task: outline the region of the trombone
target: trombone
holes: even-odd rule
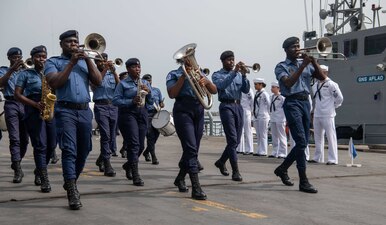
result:
[[[87,53],[88,57],[88,58],[98,60],[103,60],[103,57],[101,56],[101,52],[102,54],[106,48],[106,42],[104,38],[104,37],[99,34],[95,33],[92,33],[87,36],[86,37],[83,45],[79,45],[79,51],[83,51]],[[101,58],[99,58],[95,57],[97,56]]]
[[[346,56],[344,54],[340,53],[332,53],[332,43],[330,39],[326,37],[321,37],[317,42],[315,46],[307,47],[299,50],[301,54],[300,54],[300,58],[302,53],[309,55],[315,55],[317,54],[322,57],[316,58],[318,61],[319,59],[328,60],[347,60]],[[341,58],[328,58],[326,57],[330,55],[334,55],[341,56]],[[310,52],[310,50],[316,50],[316,52]]]

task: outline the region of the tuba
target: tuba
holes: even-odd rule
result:
[[[195,42],[190,44],[186,45],[181,48],[174,54],[173,58],[182,64],[181,65],[190,85],[198,99],[205,109],[210,109],[213,103],[212,96],[206,87],[202,87],[199,83],[200,78],[204,75],[201,74],[203,73],[196,60],[194,55],[196,46]],[[192,68],[189,73],[187,71],[185,67],[185,63],[188,63]],[[204,99],[207,98],[207,101]]]
[[[56,99],[56,95],[52,94],[49,86],[45,76],[42,75],[42,92],[41,101],[44,105],[44,110],[42,111],[40,116],[42,120],[49,121],[53,119],[54,115],[54,107]]]

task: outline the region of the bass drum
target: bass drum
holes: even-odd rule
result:
[[[154,115],[151,123],[153,127],[157,129],[163,136],[169,136],[174,134],[175,132],[175,128],[173,120],[173,118],[169,112],[165,110],[162,110],[160,111]]]

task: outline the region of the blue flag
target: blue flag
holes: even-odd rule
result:
[[[349,143],[349,153],[350,157],[354,158],[352,159],[356,158],[357,154],[357,152],[353,143],[352,137],[351,136]]]

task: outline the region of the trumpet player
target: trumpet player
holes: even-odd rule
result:
[[[151,91],[153,99],[153,105],[147,104],[146,103],[146,107],[148,111],[148,130],[146,136],[147,143],[145,151],[143,153],[144,156],[146,161],[151,161],[153,165],[158,165],[159,163],[155,153],[155,145],[159,137],[160,133],[157,129],[152,126],[151,122],[155,114],[159,111],[164,107],[163,98],[162,94],[159,88],[153,86],[152,83],[152,77],[150,74],[145,74],[142,78],[142,79],[146,80],[150,83],[151,87]]]
[[[240,142],[244,122],[243,121],[243,109],[240,103],[241,93],[249,94],[250,87],[250,83],[246,76],[246,65],[242,62],[238,62],[235,66],[235,60],[234,53],[228,50],[223,52],[219,58],[222,62],[223,68],[213,74],[212,77],[213,83],[216,85],[219,92],[218,98],[221,103],[219,107],[220,116],[226,137],[227,144],[220,158],[215,162],[215,166],[219,169],[221,174],[225,176],[230,176],[224,163],[229,159],[232,169],[232,180],[237,181],[242,181],[242,177],[239,172],[237,160],[237,154],[236,150]]]
[[[35,185],[40,185],[41,190],[43,193],[47,193],[51,191],[50,183],[48,178],[47,167],[51,156],[56,147],[56,136],[55,119],[48,121],[43,120],[41,117],[42,113],[45,108],[44,102],[41,101],[43,92],[42,87],[42,80],[45,79],[43,74],[44,66],[47,56],[47,51],[45,46],[41,45],[33,48],[31,51],[31,57],[33,61],[34,68],[24,70],[18,77],[15,90],[15,96],[17,100],[24,104],[25,112],[25,117],[24,117],[28,133],[30,137],[33,148],[34,158],[36,168],[35,171]]]
[[[299,186],[299,191],[310,193],[317,193],[317,189],[312,186],[307,179],[306,170],[306,160],[305,149],[308,145],[310,125],[310,106],[309,99],[311,78],[314,77],[319,80],[323,80],[326,78],[315,58],[303,54],[302,59],[299,59],[300,49],[299,38],[295,37],[290,37],[285,40],[282,46],[286,54],[286,60],[278,63],[275,69],[276,80],[278,80],[281,92],[285,99],[283,107],[290,131],[295,142],[295,145],[285,159],[282,164],[275,169],[274,174],[281,178],[284,185],[293,186],[294,184],[290,179],[287,171],[294,161],[296,160],[300,181]]]
[[[118,116],[118,108],[112,104],[112,101],[116,86],[120,81],[114,65],[112,61],[108,61],[108,56],[105,52],[100,55],[104,58],[102,59],[98,56],[96,56],[95,63],[102,76],[102,84],[99,86],[91,85],[93,93],[93,102],[95,103],[94,108],[95,119],[98,125],[100,133],[100,154],[95,164],[99,167],[100,172],[104,172],[104,176],[113,177],[117,174],[113,168],[112,168],[110,160],[112,153],[116,151],[116,131]]]
[[[166,78],[166,84],[169,97],[176,100],[175,101],[173,109],[173,114],[176,132],[180,140],[183,152],[178,165],[180,169],[178,174],[174,181],[174,185],[177,186],[180,192],[188,192],[185,182],[185,177],[188,172],[192,186],[192,191],[191,198],[199,200],[206,200],[207,196],[200,186],[198,175],[199,169],[198,154],[204,127],[204,107],[199,101],[187,79],[189,79],[185,73],[182,66],[177,69],[169,72]],[[208,79],[204,76],[201,75],[199,81],[198,81],[201,86],[205,86],[211,94],[217,94],[217,87]],[[187,72],[190,73],[193,67],[189,63],[188,61],[183,59],[177,59],[177,63],[184,64]]]
[[[88,57],[84,51],[79,51],[79,43],[78,32],[75,30],[70,30],[63,33],[59,36],[60,45],[62,52],[61,56],[55,56],[48,59],[45,64],[45,68],[44,72],[48,83],[52,88],[56,90],[57,103],[55,106],[55,113],[57,133],[57,138],[62,154],[62,166],[64,181],[64,188],[67,192],[67,196],[70,209],[77,210],[82,206],[80,199],[80,195],[77,189],[77,181],[84,167],[88,155],[91,150],[92,144],[91,140],[92,136],[92,112],[89,106],[90,99],[89,88],[90,82],[98,87],[102,82],[102,76],[92,60]]]
[[[148,113],[144,103],[153,104],[152,99],[151,88],[149,82],[141,79],[140,75],[141,71],[141,66],[140,61],[136,58],[130,58],[125,63],[127,71],[129,76],[118,84],[115,91],[112,103],[118,107],[118,125],[124,140],[128,144],[127,161],[123,166],[126,172],[126,176],[129,180],[133,180],[133,184],[136,186],[143,186],[144,182],[140,176],[138,169],[138,159],[144,147],[144,142],[148,126]]]
[[[28,135],[23,118],[25,114],[23,104],[17,101],[14,96],[15,86],[18,76],[24,68],[24,63],[22,59],[22,50],[16,47],[13,47],[8,50],[7,55],[8,59],[10,62],[10,67],[0,67],[0,87],[4,87],[4,96],[6,100],[4,106],[4,111],[6,124],[9,136],[11,159],[12,162],[11,167],[14,171],[13,183],[21,183],[24,176],[21,166],[21,162],[26,152],[28,144]]]

